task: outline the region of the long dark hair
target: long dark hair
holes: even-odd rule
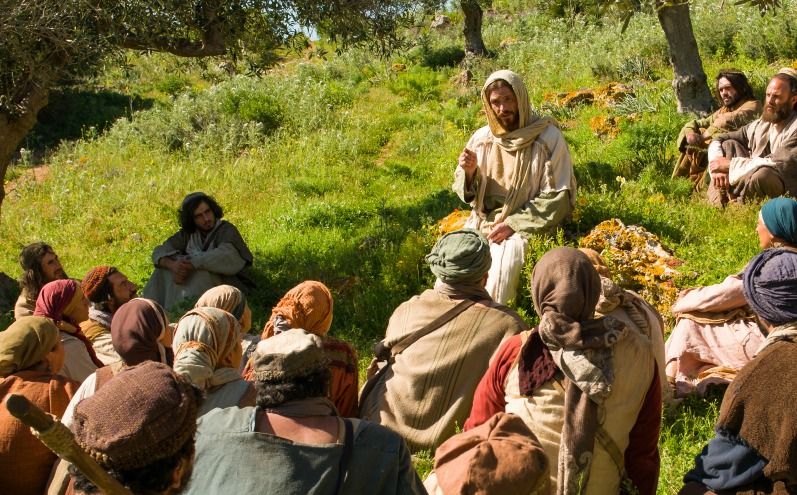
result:
[[[740,70],[730,68],[732,69],[724,69],[720,70],[716,78],[716,86],[719,87],[719,80],[722,78],[726,78],[739,95],[739,102],[754,99],[753,91],[744,73]]]
[[[19,281],[19,286],[29,299],[36,300],[40,290],[47,282],[41,264],[43,257],[49,253],[54,253],[54,250],[47,244],[43,242],[37,242],[25,246],[20,253],[19,258],[19,262],[23,272],[21,279]]]
[[[194,222],[193,212],[197,209],[202,202],[206,202],[213,213],[216,220],[223,218],[223,211],[220,205],[211,197],[207,195],[201,194],[184,203],[178,213],[178,221],[182,230],[189,234],[195,232],[197,228]]]

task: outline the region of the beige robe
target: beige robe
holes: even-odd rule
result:
[[[517,200],[522,205],[513,212],[503,212],[503,206],[516,171],[508,167],[493,171],[500,177],[493,177],[486,170],[495,139],[488,125],[477,130],[465,146],[477,155],[478,167],[470,188],[466,189],[465,171],[457,166],[453,189],[463,201],[471,203],[472,211],[464,227],[481,230],[487,235],[495,223],[503,221],[515,231],[514,235],[500,244],[491,243],[491,253],[493,260],[486,288],[496,302],[504,304],[515,298],[517,285],[530,235],[547,233],[556,226],[571,212],[575,205],[577,185],[567,144],[561,131],[553,125],[549,125],[530,147],[531,177],[523,197]],[[502,164],[509,165],[514,157],[514,153],[502,151]]]
[[[470,412],[475,390],[487,368],[490,359],[503,341],[528,327],[512,309],[493,303],[490,308],[480,303],[472,306],[446,324],[415,342],[395,358],[395,363],[360,406],[361,418],[383,425],[400,434],[413,452],[426,449],[433,450],[461,429]],[[459,303],[434,290],[428,290],[399,306],[390,318],[386,334],[386,342],[391,345],[405,336],[421,328]]]
[[[635,424],[654,375],[656,365],[651,341],[646,336],[632,330],[614,345],[614,382],[611,393],[600,410],[601,425],[622,453],[629,447],[629,434]],[[549,459],[558,459],[565,412],[565,392],[555,377],[536,390],[530,397],[520,395],[519,388],[518,362],[517,358],[507,375],[505,387],[506,412],[519,415],[538,438]],[[620,494],[620,472],[615,462],[600,442],[596,440],[588,485],[585,494],[590,495]],[[557,469],[551,469],[551,493],[556,493],[557,481]]]

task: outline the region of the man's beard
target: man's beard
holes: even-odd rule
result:
[[[518,129],[519,125],[519,118],[517,113],[515,113],[507,117],[503,117],[499,115],[497,117],[501,124],[506,130],[510,131]]]
[[[777,106],[774,110],[770,110],[766,105],[764,111],[761,118],[762,121],[770,123],[778,123],[786,121],[792,112],[791,104],[788,102]]]
[[[742,97],[737,95],[737,97],[733,99],[730,103],[727,103],[727,104],[723,102],[724,106],[728,109],[730,109],[734,107],[740,100],[741,98]]]

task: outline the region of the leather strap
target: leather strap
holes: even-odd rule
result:
[[[380,360],[386,360],[401,353],[412,344],[445,324],[476,303],[478,299],[465,299],[449,310],[444,313],[434,320],[420,329],[406,336],[388,348],[384,339],[375,345],[374,350],[375,357]]]
[[[339,418],[343,422],[345,430],[344,444],[339,466],[339,475],[336,494],[341,495],[348,475],[348,465],[353,453],[353,444],[354,430],[352,422],[345,418]]]

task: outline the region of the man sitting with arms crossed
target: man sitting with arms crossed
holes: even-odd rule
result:
[[[197,298],[210,288],[225,284],[234,286],[245,292],[254,285],[247,272],[253,261],[252,254],[235,226],[222,219],[223,211],[213,198],[201,192],[194,192],[184,198],[179,214],[180,230],[153,251],[152,260],[156,267],[141,295],[159,303],[167,310],[188,298]]]

